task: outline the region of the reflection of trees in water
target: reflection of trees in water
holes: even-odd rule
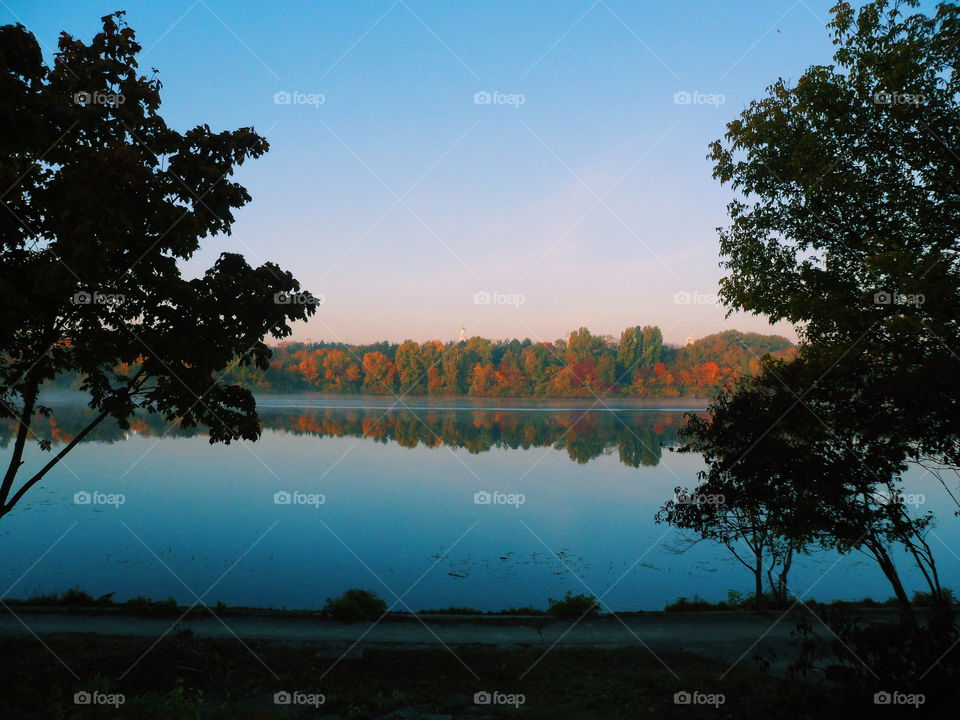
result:
[[[481,454],[494,448],[527,449],[550,446],[566,451],[571,459],[582,464],[605,453],[616,453],[623,464],[633,467],[658,465],[662,448],[677,443],[677,431],[683,420],[683,413],[664,411],[602,411],[568,410],[529,412],[478,409],[408,410],[317,408],[261,408],[259,412],[264,430],[316,437],[363,437],[386,444],[394,442],[406,448],[450,446]],[[158,415],[143,414],[132,419],[129,431],[104,423],[91,432],[85,441],[112,443],[124,440],[132,434],[148,437],[189,437],[206,435],[204,428],[185,428],[165,421]],[[88,407],[77,405],[60,405],[35,428],[38,436],[56,445],[68,442],[94,416]],[[0,448],[8,445],[15,430],[15,421],[4,423],[0,438]]]

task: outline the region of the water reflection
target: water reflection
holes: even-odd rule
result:
[[[624,465],[634,467],[659,465],[663,447],[676,444],[678,428],[684,423],[683,413],[657,410],[628,410],[555,409],[533,412],[517,412],[511,409],[455,408],[427,409],[261,407],[259,411],[264,431],[304,436],[365,438],[379,443],[396,443],[405,448],[446,446],[480,454],[495,449],[524,449],[552,447],[566,451],[570,459],[581,464],[605,454],[616,454]],[[117,443],[135,434],[144,437],[194,437],[208,434],[202,427],[186,428],[164,421],[160,416],[143,413],[136,416],[126,431],[106,421],[92,431],[83,442]],[[86,405],[72,403],[54,405],[50,418],[40,418],[34,430],[39,439],[49,441],[53,446],[68,443],[95,415]],[[15,421],[7,421],[0,436],[0,447],[8,447],[15,430]]]

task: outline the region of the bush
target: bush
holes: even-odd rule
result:
[[[98,604],[98,601],[85,591],[75,588],[71,588],[62,593],[55,592],[37,595],[32,596],[25,601],[25,604],[32,605],[52,605],[78,607],[94,606]]]
[[[172,612],[176,612],[178,608],[177,602],[175,598],[171,594],[166,600],[158,601],[157,604],[158,609],[162,611]]]
[[[421,610],[419,614],[453,615],[451,614],[476,615],[484,615],[483,611],[466,606],[452,606],[445,608]]]
[[[522,616],[527,615],[544,615],[546,611],[529,606],[509,608],[498,611],[493,614],[502,615],[518,615]]]
[[[387,611],[387,605],[385,601],[372,592],[360,589],[347,589],[342,596],[336,599],[328,598],[324,611],[335,619],[349,622],[367,619],[377,619]]]
[[[590,617],[598,613],[600,606],[596,599],[592,596],[580,594],[576,595],[572,595],[568,590],[561,601],[551,598],[548,601],[548,612],[553,615],[566,618],[573,618]]]
[[[723,602],[716,603],[712,603],[695,594],[691,600],[683,595],[672,603],[668,603],[663,610],[667,612],[704,611],[710,610],[726,609],[727,605]]]
[[[933,593],[926,591],[915,591],[913,597],[913,605],[921,607],[932,607],[934,603]],[[952,589],[948,588],[941,588],[942,597],[948,606],[956,604],[956,601]]]

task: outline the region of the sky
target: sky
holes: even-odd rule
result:
[[[255,3],[247,0],[127,0],[0,0],[0,24],[20,22],[35,33],[49,60],[61,30],[89,41],[103,16],[121,6],[142,47],[141,68],[157,67],[163,86],[162,115],[179,131],[207,122],[215,131],[252,126],[269,140],[271,152],[242,166],[235,178],[249,189],[254,201],[238,212],[232,235],[210,238],[182,270],[191,277],[201,273],[224,251],[243,253],[252,264],[275,260],[324,301],[313,319],[296,327],[294,339],[352,342],[456,339],[464,326],[468,335],[552,341],[579,327],[617,336],[625,326],[658,324],[671,344],[730,328],[795,336],[789,326],[742,314],[727,317],[714,298],[721,275],[717,227],[724,225],[732,191],[712,179],[707,144],[776,78],[795,79],[810,65],[829,62],[833,47],[826,26],[834,0],[671,0],[553,0],[549,2],[404,0]]]

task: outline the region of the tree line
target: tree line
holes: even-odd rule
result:
[[[653,326],[625,328],[619,338],[597,335],[582,327],[563,340],[536,342],[529,339],[497,340],[475,337],[459,342],[432,341],[351,345],[340,343],[288,343],[275,347],[267,370],[232,363],[222,380],[261,392],[298,392],[309,391],[390,395],[428,395],[492,397],[602,397],[611,395],[657,398],[684,396],[707,397],[738,378],[760,369],[760,358],[767,354],[786,359],[795,351],[793,345],[781,336],[728,331],[708,336],[682,348],[664,344],[660,328]]]

